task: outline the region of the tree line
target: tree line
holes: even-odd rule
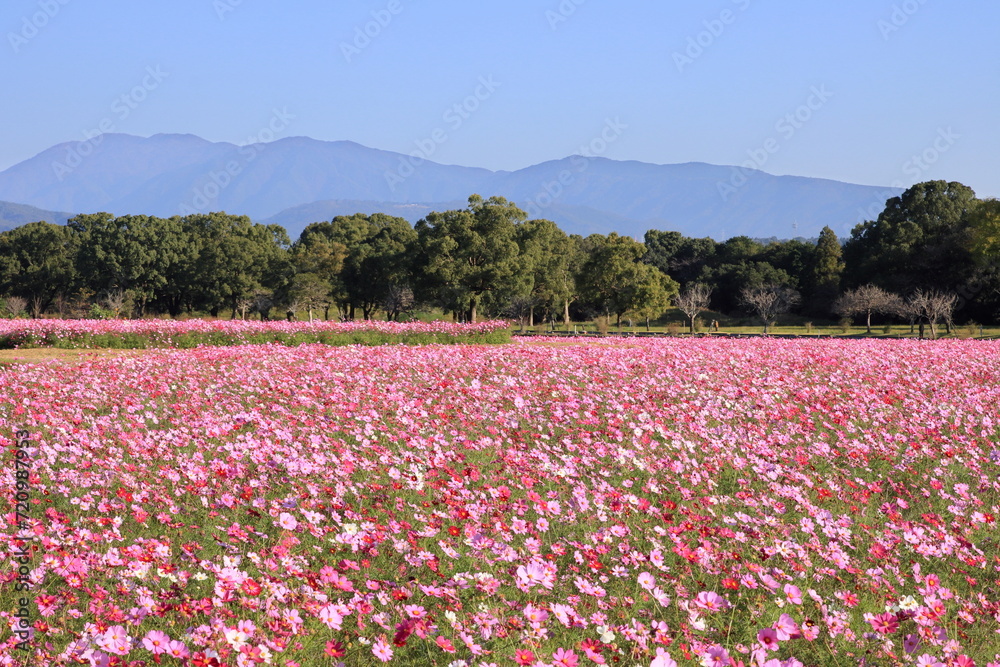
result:
[[[550,220],[534,219],[505,198],[471,196],[465,209],[431,213],[415,224],[383,214],[342,216],[309,225],[293,243],[282,226],[255,224],[248,217],[214,213],[163,218],[102,213],[75,216],[64,226],[37,221],[0,234],[0,289],[8,313],[114,316],[178,315],[204,312],[215,316],[277,318],[300,312],[323,319],[401,318],[419,308],[438,308],[468,322],[487,317],[514,317],[528,324],[594,319],[655,319],[677,305],[692,321],[707,309],[732,315],[755,314],[765,323],[786,311],[819,318],[871,316],[930,320],[994,322],[1000,310],[1000,201],[977,199],[971,189],[959,183],[933,181],[919,184],[889,200],[878,219],[857,225],[843,244],[828,226],[813,240],[762,241],[740,236],[721,242],[658,230],[648,230],[642,242],[616,234],[568,235]],[[937,306],[917,308],[929,298]]]

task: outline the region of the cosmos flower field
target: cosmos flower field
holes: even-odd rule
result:
[[[14,490],[13,436],[27,431],[31,466],[26,542],[16,541],[13,491],[2,531],[6,548],[30,550],[32,653],[20,652],[10,632],[0,636],[0,665],[296,665],[587,666],[1000,665],[1000,346],[983,341],[629,340],[576,343],[545,340],[499,346],[344,347],[264,345],[151,351],[77,362],[0,366],[0,435],[8,449],[5,483]],[[16,625],[18,563],[11,557],[0,575],[0,616]]]

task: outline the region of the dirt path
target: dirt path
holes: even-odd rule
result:
[[[80,362],[105,357],[111,357],[126,354],[142,354],[148,350],[91,349],[67,349],[45,348],[35,348],[33,349],[15,349],[0,350],[0,366],[24,363],[34,363],[50,361],[57,361],[69,363]]]

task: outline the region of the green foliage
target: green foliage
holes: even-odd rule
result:
[[[0,293],[25,298],[32,307],[34,317],[38,316],[50,307],[57,295],[67,295],[71,289],[75,278],[74,258],[76,254],[75,241],[66,227],[45,222],[33,222],[0,234]]]
[[[419,277],[418,288],[425,299],[435,301],[448,310],[467,313],[470,321],[475,322],[481,306],[493,313],[500,312],[514,297],[529,294],[532,285],[527,262],[518,245],[519,226],[527,217],[523,211],[502,197],[494,197],[484,201],[479,195],[472,195],[467,209],[432,213],[417,223],[415,270]]]
[[[662,314],[669,306],[670,300],[679,290],[678,284],[656,267],[640,261],[647,252],[644,245],[630,238],[611,233],[607,236],[593,235],[585,239],[590,249],[577,277],[577,281],[582,297],[593,303],[606,314],[615,314],[619,326],[625,313],[633,313],[639,316],[654,318]]]
[[[339,304],[343,317],[354,320],[355,310],[361,310],[364,318],[369,319],[390,300],[394,289],[409,287],[411,280],[411,255],[418,234],[405,219],[377,213],[369,216],[361,213],[350,216],[337,216],[330,222],[312,223],[303,232],[293,249],[309,249],[310,254],[328,255],[331,259],[341,254],[340,268],[334,268],[335,262],[326,264],[324,269],[318,270],[293,259],[296,270],[316,273],[331,283],[331,294]]]

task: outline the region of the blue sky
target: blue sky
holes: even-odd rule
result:
[[[999,196],[1000,103],[1000,4],[978,0],[768,0],[714,0],[703,2],[659,2],[647,0],[366,1],[180,0],[163,1],[5,0],[0,11],[0,74],[8,97],[1,109],[0,170],[62,141],[79,140],[100,127],[142,136],[165,132],[192,133],[210,140],[240,143],[273,136],[268,127],[277,112],[291,119],[276,137],[302,135],[324,140],[352,140],[371,147],[408,153],[422,147],[437,162],[513,170],[576,153],[599,137],[610,119],[623,129],[601,151],[606,158],[662,163],[748,164],[772,173],[819,177],[873,185],[907,185],[930,179],[958,180],[973,187],[980,196]]]

